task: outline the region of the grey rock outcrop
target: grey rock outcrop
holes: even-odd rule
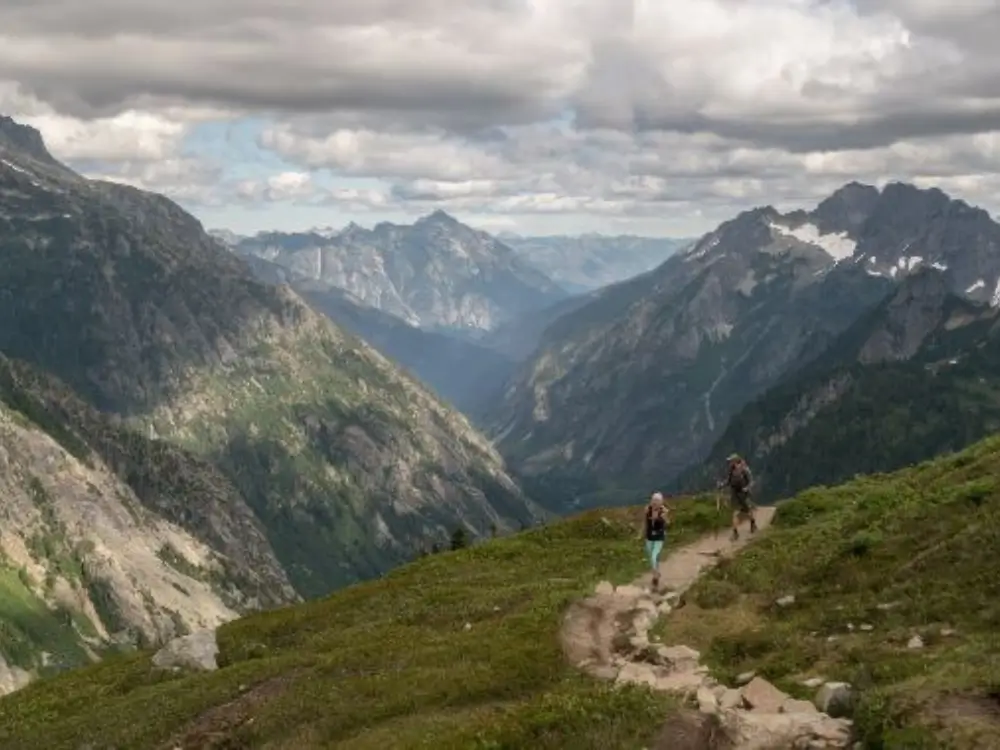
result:
[[[165,669],[185,669],[199,671],[214,671],[218,669],[217,659],[219,651],[217,642],[216,631],[212,629],[207,629],[171,640],[153,656],[152,662],[155,666]]]

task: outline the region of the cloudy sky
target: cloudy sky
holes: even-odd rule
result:
[[[742,208],[768,203],[783,207],[809,205],[844,182],[905,179],[933,185],[997,213],[1000,207],[1000,0],[339,0],[1,0],[0,5],[0,111],[41,129],[55,155],[89,175],[131,182],[173,196],[209,224],[245,231],[405,220],[439,207],[481,227],[539,233],[601,231],[678,235],[698,234]]]

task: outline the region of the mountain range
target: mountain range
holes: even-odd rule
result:
[[[5,118],[0,120],[0,344],[8,384],[0,417],[7,497],[14,498],[0,536],[8,594],[0,597],[0,647],[15,683],[50,666],[58,644],[61,666],[118,644],[152,641],[254,608],[311,596],[383,572],[462,527],[475,536],[534,523],[545,514],[524,494],[493,447],[467,420],[369,346],[313,310],[288,286],[260,282],[245,262],[207,234],[197,220],[164,197],[122,185],[85,179],[52,158],[37,131]]]
[[[524,314],[540,309],[567,296],[566,292],[497,239],[484,232],[474,230],[439,210],[409,225],[381,223],[369,230],[353,224],[338,232],[279,233],[267,232],[236,240],[232,247],[238,255],[253,255],[273,262],[305,278],[347,291],[366,304],[393,315],[421,329],[482,333]],[[231,237],[217,232],[216,236],[233,241]]]
[[[420,254],[426,261],[423,273],[408,280],[407,294],[414,300],[437,300],[436,310],[453,305],[470,309],[479,303],[456,302],[454,290],[477,278],[479,300],[505,298],[511,279],[534,262],[535,240],[548,249],[547,264],[564,275],[583,265],[609,278],[627,274],[630,267],[646,267],[669,254],[681,241],[644,238],[603,236],[524,238],[528,245],[513,244],[520,260],[512,259],[511,248],[437,211],[410,227],[382,224],[368,232],[353,225],[344,230],[316,229],[297,234],[263,233],[249,239],[225,230],[210,230],[213,236],[247,261],[259,279],[271,284],[288,284],[316,310],[361,338],[430,387],[435,393],[474,419],[484,415],[517,365],[534,351],[547,325],[601,293],[599,288],[569,296],[556,292],[543,307],[512,305],[482,329],[475,318],[461,319],[458,326],[443,325],[440,320],[407,312],[395,292],[387,296],[381,290],[397,288],[398,282],[390,270],[410,264],[405,254]],[[346,275],[340,272],[345,265],[357,267],[364,251],[379,257],[365,274]],[[473,266],[452,266],[456,250],[476,261]],[[318,257],[331,268],[340,270],[318,273]],[[511,266],[511,273],[494,273],[489,269]],[[385,238],[401,234],[407,239],[396,243]],[[569,285],[588,290],[594,283]],[[359,251],[357,242],[367,242],[367,250]]]
[[[770,410],[765,393],[781,385],[787,398],[806,387],[795,376],[811,377],[837,362],[846,337],[857,337],[860,322],[891,308],[895,315],[874,334],[860,358],[872,365],[889,355],[875,353],[886,347],[912,357],[929,333],[910,333],[897,341],[898,317],[920,319],[924,295],[916,278],[930,274],[940,293],[969,305],[996,306],[994,291],[1000,279],[1000,227],[984,212],[936,191],[893,182],[882,189],[850,182],[810,211],[779,212],[770,206],[743,212],[650,272],[614,286],[554,322],[544,333],[540,347],[509,382],[487,420],[501,450],[527,482],[561,489],[565,499],[581,491],[626,483],[636,488],[672,482],[711,455],[713,461],[747,439],[725,430],[749,403]]]

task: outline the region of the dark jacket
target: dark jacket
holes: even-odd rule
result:
[[[751,471],[745,461],[741,461],[730,466],[726,481],[726,484],[735,492],[749,492],[753,479]]]
[[[661,507],[658,511],[655,511],[651,505],[646,507],[645,528],[645,533],[647,541],[661,541],[665,540],[667,527],[666,518],[667,513],[666,508]]]

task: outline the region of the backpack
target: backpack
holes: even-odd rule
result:
[[[736,467],[730,470],[729,483],[732,488],[738,491],[742,491],[747,489],[751,482],[750,472],[748,467],[745,463],[741,463]]]

